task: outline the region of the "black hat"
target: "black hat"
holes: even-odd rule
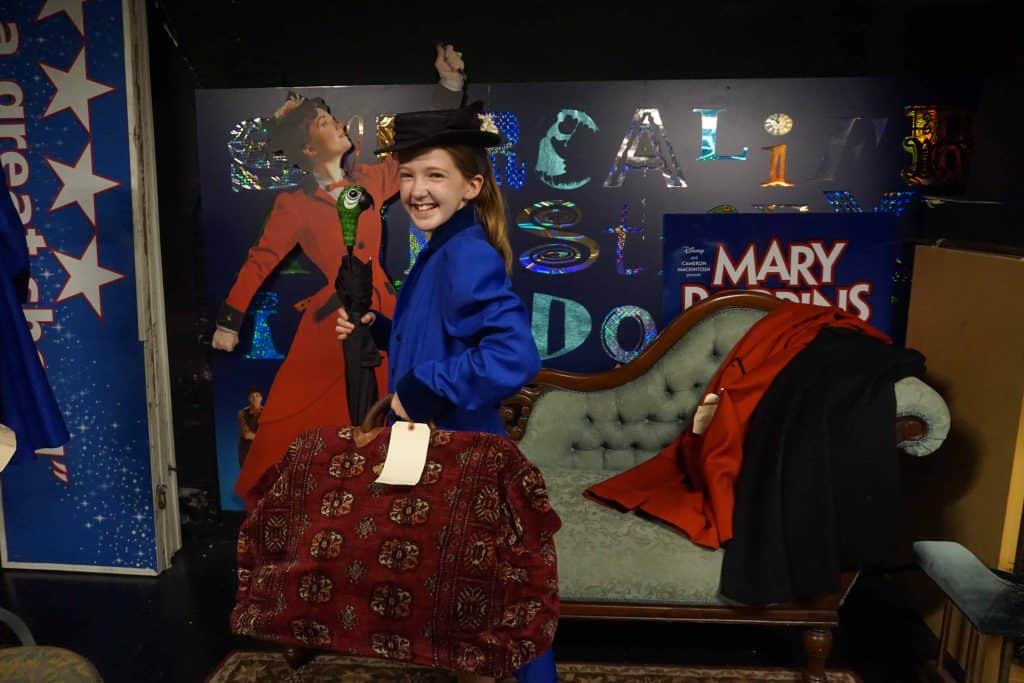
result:
[[[393,142],[389,145],[377,149],[375,153],[397,152],[442,145],[454,145],[459,144],[482,148],[494,147],[501,144],[502,138],[490,116],[484,115],[482,102],[478,101],[460,109],[434,110],[402,113],[395,115],[393,123]]]

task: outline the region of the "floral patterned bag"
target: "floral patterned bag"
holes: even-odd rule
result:
[[[384,461],[391,429],[382,427],[388,396],[371,411],[362,427],[320,427],[304,433],[292,443],[285,458],[262,478],[255,491],[256,503],[240,529],[237,555],[239,588],[230,621],[234,633],[306,648],[388,659],[496,677],[506,676],[551,646],[557,623],[559,602],[554,535],[562,523],[550,505],[542,475],[508,439],[492,434],[432,430],[426,468],[417,486],[394,486],[374,483]]]

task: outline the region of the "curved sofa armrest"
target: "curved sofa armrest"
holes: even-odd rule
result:
[[[909,377],[896,382],[895,389],[897,405],[897,420],[910,419],[923,424],[924,429],[918,434],[906,433],[898,445],[904,452],[916,457],[923,457],[935,451],[943,442],[948,434],[950,426],[950,414],[946,402],[933,388],[917,378]]]

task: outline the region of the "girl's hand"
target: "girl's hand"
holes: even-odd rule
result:
[[[407,414],[396,392],[392,397],[390,408],[397,416],[406,421],[412,421]]]
[[[336,326],[337,337],[339,341],[344,341],[355,328],[355,325],[351,322],[345,308],[340,308]],[[365,325],[370,325],[375,321],[376,315],[371,312],[364,315],[360,322]]]

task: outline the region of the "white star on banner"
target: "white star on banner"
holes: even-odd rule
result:
[[[49,158],[45,159],[63,184],[49,211],[51,212],[76,202],[92,225],[96,227],[95,195],[120,186],[119,182],[93,173],[93,159],[90,141],[86,146],[75,165],[69,166]]]
[[[90,125],[89,103],[91,99],[104,95],[115,90],[110,85],[88,79],[86,67],[86,53],[84,45],[67,71],[39,62],[40,67],[56,89],[55,93],[43,115],[44,119],[70,108],[86,130],[91,132]]]
[[[38,22],[61,12],[65,13],[77,29],[81,35],[85,35],[84,24],[84,14],[82,5],[87,0],[46,0],[36,20]]]
[[[93,236],[91,241],[80,258],[76,258],[70,255],[54,250],[53,254],[70,277],[55,301],[59,303],[77,295],[83,295],[98,316],[102,319],[101,287],[124,278],[125,275],[100,266],[98,260],[97,236]]]

